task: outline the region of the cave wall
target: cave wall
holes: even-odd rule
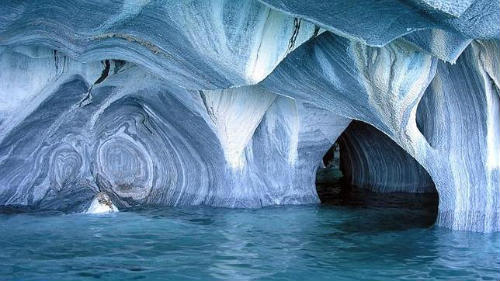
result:
[[[440,199],[438,224],[452,228],[480,231],[493,231],[499,229],[498,217],[499,203],[498,140],[498,71],[495,67],[498,63],[498,40],[475,41],[464,51],[455,64],[444,62],[424,53],[403,40],[396,40],[381,49],[371,47],[330,34],[322,34],[313,41],[308,42],[287,57],[262,83],[272,91],[285,93],[298,100],[306,100],[326,108],[334,109],[338,114],[370,124],[389,137],[426,169],[436,186]],[[440,102],[427,112],[420,110],[417,126],[417,109],[421,99],[424,105],[429,96],[440,97]],[[433,139],[447,145],[433,146]],[[295,81],[284,85],[278,81]],[[424,122],[432,123],[425,130]]]
[[[135,1],[7,1],[0,4],[0,205],[71,211],[82,211],[99,191],[105,191],[119,207],[142,205],[205,205],[231,207],[256,207],[279,204],[318,203],[314,185],[315,173],[323,155],[353,119],[371,125],[399,146],[424,168],[435,183],[440,199],[438,224],[455,229],[482,231],[499,231],[500,118],[499,114],[500,12],[499,3],[485,0],[441,1],[413,0],[304,2],[271,0]],[[377,182],[380,190],[390,188],[395,181],[412,182],[416,174],[402,172]],[[373,144],[371,151],[381,151]]]
[[[2,45],[37,45],[60,51],[83,62],[111,59],[125,60],[141,65],[150,71],[184,88],[197,89],[218,89],[257,83],[271,72],[284,56],[305,41],[319,33],[319,28],[309,22],[280,13],[254,0],[150,1],[64,1],[10,1],[2,1],[0,8],[0,28]]]
[[[92,64],[81,64],[66,57],[54,59],[52,50],[37,48],[38,58],[29,57],[24,54],[6,50],[0,56],[2,60],[11,62],[10,76],[17,79],[5,84],[4,94],[14,89],[26,94],[12,101],[8,111],[3,112],[5,118],[0,153],[3,157],[0,164],[1,204],[80,212],[97,192],[107,192],[119,207],[142,205],[192,205],[203,204],[226,207],[257,207],[278,204],[318,203],[314,182],[314,164],[320,161],[323,153],[351,121],[310,104],[302,103],[271,93],[258,85],[224,90],[186,90],[159,79],[133,64],[114,61]],[[27,89],[18,89],[17,84],[32,87]],[[37,94],[45,95],[41,102]],[[44,73],[42,77],[36,75],[37,71]],[[27,77],[21,73],[36,74]]]
[[[349,184],[376,192],[396,192],[419,193],[429,193],[436,192],[431,178],[425,169],[411,156],[387,136],[368,124],[358,121],[353,121],[343,133],[340,137],[338,141],[340,148],[340,168],[344,177],[344,181]]]
[[[493,70],[490,65],[498,61],[498,41],[479,41],[471,44],[454,65],[439,63],[436,76],[426,91],[417,112],[417,122],[430,147],[425,155],[421,156],[422,162],[438,185],[445,186],[440,193],[440,212],[438,218],[438,223],[452,226],[457,229],[472,229],[480,231],[490,231],[498,228],[500,207],[499,150],[500,139],[499,135],[500,105],[498,81],[498,69]]]

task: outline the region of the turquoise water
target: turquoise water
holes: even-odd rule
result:
[[[298,280],[500,280],[500,233],[486,234],[452,231],[437,227],[429,227],[428,215],[419,210],[401,208],[349,207],[321,205],[313,205],[264,208],[260,209],[172,208],[129,211],[110,215],[56,214],[0,214],[0,280]]]

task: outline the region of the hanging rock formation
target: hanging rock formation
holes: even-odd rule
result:
[[[500,10],[498,1],[477,0],[347,1],[214,0],[192,1],[8,1],[0,4],[0,205],[39,210],[54,209],[69,212],[86,212],[98,194],[106,194],[116,207],[167,205],[203,205],[230,207],[257,207],[270,205],[316,203],[315,174],[324,154],[354,119],[374,127],[364,131],[352,132],[345,144],[364,152],[362,157],[351,157],[352,181],[370,183],[376,191],[422,192],[432,180],[440,197],[438,224],[449,228],[487,232],[499,230],[500,189]],[[377,162],[373,155],[397,151]]]

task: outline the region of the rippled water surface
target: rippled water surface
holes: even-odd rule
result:
[[[70,215],[52,214],[39,215],[21,214],[0,215],[0,280],[254,280],[431,280],[500,280],[500,233],[486,234],[451,231],[436,227],[426,227],[427,221],[421,211],[402,208],[321,206],[294,206],[257,209],[173,208],[131,211],[102,216],[75,214]]]

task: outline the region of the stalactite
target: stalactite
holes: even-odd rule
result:
[[[438,225],[451,228],[486,232],[500,230],[498,215],[500,196],[500,107],[499,2],[484,0],[449,1],[445,0],[329,1],[232,0],[172,1],[21,1],[5,0],[0,6],[0,205],[79,212],[86,212],[98,194],[105,194],[117,209],[155,205],[204,205],[230,207],[254,207],[318,202],[314,184],[316,170],[323,156],[353,119],[365,122],[377,130],[377,144],[353,135],[350,144],[362,148],[366,162],[351,165],[376,165],[370,153],[386,151],[377,145],[384,143],[399,146],[380,167],[366,167],[372,174],[355,180],[369,182],[378,190],[391,190],[397,182],[414,191],[423,191],[425,183],[434,182],[440,199]],[[391,165],[392,170],[385,179],[378,171]]]

